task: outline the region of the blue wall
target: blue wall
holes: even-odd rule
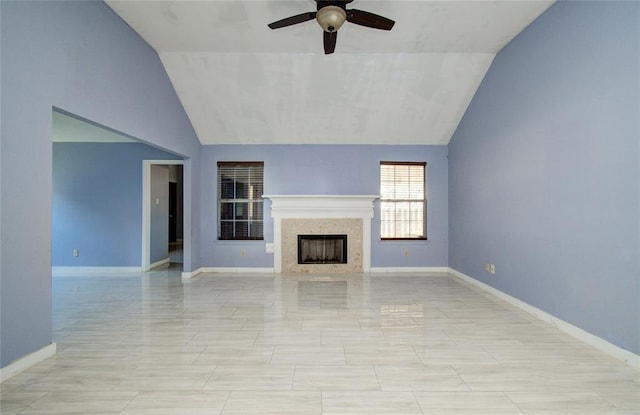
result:
[[[156,53],[103,2],[51,1],[1,1],[1,57],[1,181],[2,194],[0,213],[2,262],[0,266],[1,301],[0,324],[0,366],[4,367],[16,359],[52,343],[51,316],[51,228],[52,172],[52,108],[56,107],[187,157],[185,164],[185,251],[185,270],[198,269],[199,195],[190,192],[199,188],[199,142]]]
[[[636,2],[558,2],[499,53],[470,105],[449,146],[450,214],[450,266],[634,353],[640,353],[640,175],[639,166],[640,70],[640,5]],[[496,275],[484,273],[484,262],[496,263]]]
[[[202,266],[229,267],[273,267],[273,255],[265,253],[265,242],[273,242],[273,223],[270,216],[270,204],[265,202],[265,241],[217,241],[217,170],[217,161],[264,161],[265,194],[279,195],[298,194],[379,194],[379,161],[426,161],[428,194],[427,225],[428,241],[380,241],[378,202],[372,223],[372,267],[443,267],[448,265],[448,173],[446,146],[407,146],[307,145],[229,146],[204,146],[202,153],[202,184],[201,193],[203,210],[202,225]],[[409,256],[404,255],[405,249],[409,249]],[[240,256],[244,248],[246,256]]]
[[[178,159],[177,156],[141,143],[53,143],[52,266],[86,266],[139,267],[141,263],[142,206],[142,160]],[[162,259],[167,257],[167,240],[164,241],[164,255]],[[79,257],[72,257],[73,249],[79,249]],[[168,177],[164,184],[167,189]],[[163,255],[158,252],[155,257]],[[157,239],[152,236],[152,242]]]

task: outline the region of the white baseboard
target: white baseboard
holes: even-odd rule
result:
[[[640,369],[640,356],[634,353],[619,347],[597,336],[587,332],[582,329],[552,315],[499,290],[454,269],[449,267],[449,273],[454,276],[481,289],[486,292],[493,295],[510,304],[517,307],[541,320],[546,322],[577,339],[613,357],[623,361],[635,368]]]
[[[108,276],[121,275],[125,274],[140,273],[141,271],[141,267],[116,267],[82,266],[77,267],[69,266],[52,266],[52,276],[57,277],[84,276]]]
[[[170,263],[170,258],[168,257],[159,261],[153,262],[155,263],[150,264],[149,269],[153,269],[154,268],[165,264]]]
[[[268,267],[270,268],[264,267],[203,267],[199,270],[204,273],[248,273],[252,274],[257,273],[268,273],[272,274],[275,272],[273,267]]]
[[[37,364],[46,359],[55,355],[57,351],[56,343],[51,343],[43,348],[20,358],[8,365],[0,369],[0,383],[12,377]]]
[[[182,272],[181,276],[183,280],[187,280],[193,278],[198,275],[202,273],[245,273],[250,274],[263,273],[274,274],[274,268],[250,267],[202,267],[190,272]]]
[[[183,272],[181,273],[181,277],[183,280],[187,280],[193,278],[202,272],[202,268],[198,268],[198,269],[188,272]]]
[[[270,274],[275,272],[274,268],[256,267],[202,267],[191,272],[182,272],[182,279],[190,279],[201,273],[246,273],[250,274],[257,273]],[[370,269],[370,273],[449,273],[449,267],[376,267]]]
[[[449,273],[449,267],[371,267],[370,273]]]

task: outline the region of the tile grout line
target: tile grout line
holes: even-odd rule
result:
[[[220,410],[219,415],[223,415],[224,413],[225,408],[226,408],[229,401],[232,393],[234,391],[228,391],[227,394],[227,396],[223,405],[221,409]]]
[[[378,384],[379,391],[383,391],[382,387],[378,373],[374,364],[371,365],[371,366],[373,370],[377,380]]]
[[[418,407],[423,415],[427,413],[424,410],[424,409],[415,395],[416,391],[411,391],[411,393],[413,397],[415,402],[417,403]]]
[[[508,392],[509,391],[500,391],[502,395],[503,395],[511,402],[512,402],[515,407],[524,415],[526,415],[526,411],[517,404],[511,397]]]

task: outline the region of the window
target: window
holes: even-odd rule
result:
[[[381,222],[381,239],[426,239],[425,221],[426,201],[426,162],[380,162]]]
[[[263,240],[263,178],[264,162],[218,162],[218,240]]]

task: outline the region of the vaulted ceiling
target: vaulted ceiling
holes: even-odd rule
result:
[[[107,0],[107,4],[156,50],[202,144],[447,144],[497,52],[552,4],[552,0],[462,0],[354,0],[346,8],[365,10],[395,20],[396,24],[390,32],[363,27],[348,22],[339,30],[335,54],[324,55],[321,29],[315,20],[275,30],[267,28],[268,23],[293,15],[316,10],[316,1],[244,0],[157,1],[153,0]]]

